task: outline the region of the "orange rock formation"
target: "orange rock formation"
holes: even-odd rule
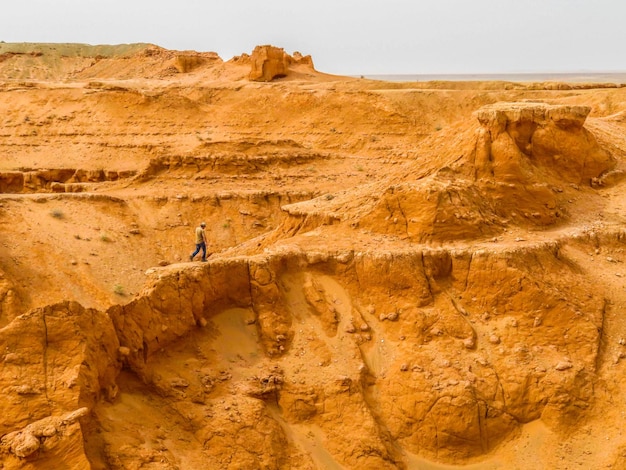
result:
[[[294,53],[294,56],[290,56],[281,48],[275,47],[268,45],[257,46],[250,57],[251,69],[248,78],[253,81],[266,82],[287,76],[290,72],[290,68],[291,64],[304,66],[313,71],[313,64],[310,56],[303,56],[298,52]]]
[[[452,468],[473,462],[482,468],[622,468],[626,463],[626,437],[622,433],[625,391],[626,326],[624,169],[626,158],[626,93],[622,87],[607,84],[443,83],[392,83],[331,76],[313,70],[311,58],[266,46],[225,63],[213,53],[168,51],[151,45],[105,46],[0,44],[0,106],[3,126],[0,147],[0,381],[3,414],[0,420],[1,468],[194,469]],[[210,256],[208,263],[187,263],[196,224],[207,221]]]

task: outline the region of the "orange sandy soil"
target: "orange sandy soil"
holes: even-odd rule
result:
[[[604,84],[469,82],[395,83],[326,75],[306,66],[294,66],[286,77],[266,83],[248,81],[250,63],[246,56],[225,62],[213,54],[168,51],[146,44],[80,52],[78,45],[26,45],[17,53],[0,43],[0,387],[4,420],[0,419],[0,468],[263,469],[405,468],[410,469],[555,469],[626,468],[625,402],[626,312],[626,189],[622,177],[626,161],[626,88]],[[481,132],[475,111],[498,102],[591,107],[582,130],[546,128],[550,158],[538,155],[538,143],[518,174],[484,170],[478,163],[478,136],[491,135],[491,163],[499,148],[492,126]],[[206,220],[211,255],[208,263],[189,263],[194,227]],[[27,426],[85,408],[81,417],[38,434]],[[545,125],[533,118],[505,131],[514,139]],[[569,158],[585,160],[587,149],[596,161],[570,173]],[[202,58],[181,73],[179,56]],[[31,454],[17,444],[34,434]],[[59,340],[50,335],[52,318],[59,320]]]

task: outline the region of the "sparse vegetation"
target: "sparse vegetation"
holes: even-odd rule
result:
[[[64,213],[59,209],[53,209],[50,213],[51,216],[57,219],[63,219],[64,217]]]
[[[119,284],[115,284],[113,290],[113,292],[117,295],[123,296],[126,295],[125,290],[123,286]]]
[[[102,232],[100,235],[100,240],[103,242],[111,242],[113,241],[109,235],[105,232]]]

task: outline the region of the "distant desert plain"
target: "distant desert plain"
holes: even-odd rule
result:
[[[266,45],[226,61],[213,52],[170,51],[151,44],[92,46],[77,44],[0,43],[0,469],[293,470],[342,469],[624,469],[626,460],[626,88],[618,82],[471,80],[390,81],[331,75],[316,71],[312,57]],[[210,255],[206,263],[188,258],[195,247],[195,228],[205,221]]]

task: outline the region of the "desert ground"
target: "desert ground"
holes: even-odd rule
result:
[[[395,82],[329,75],[315,69],[312,57],[266,45],[226,61],[213,52],[173,51],[150,45],[0,44],[0,469],[298,469],[626,469],[626,180],[626,87],[615,83],[453,81]],[[207,223],[209,262],[190,261],[196,226]]]

